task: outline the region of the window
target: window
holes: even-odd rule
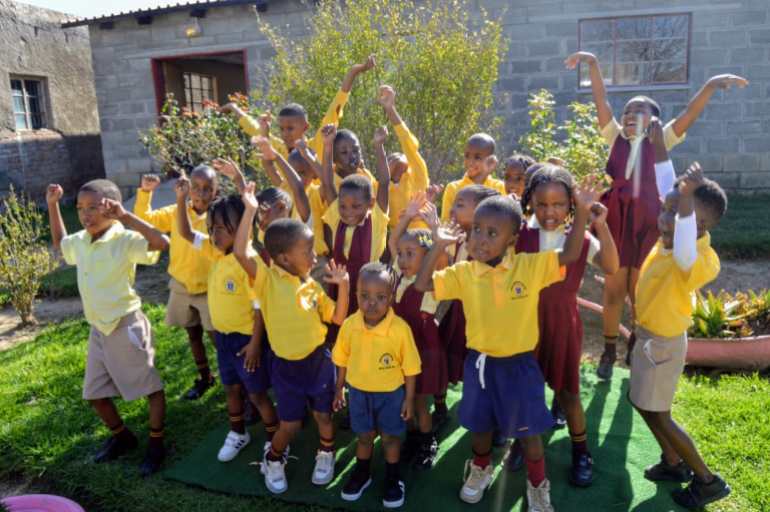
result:
[[[46,124],[44,91],[43,82],[39,80],[16,78],[11,78],[11,92],[15,124],[16,130],[35,130],[44,128]]]
[[[205,75],[189,72],[184,72],[183,75],[186,106],[193,112],[203,112],[203,101],[214,101],[215,97],[215,79],[213,76]]]
[[[690,14],[640,16],[581,20],[579,24],[579,33],[580,49],[593,53],[598,56],[606,85],[615,86],[682,84],[688,82],[688,57],[689,51],[691,18]],[[590,80],[587,67],[581,65],[579,80],[580,87],[590,87]]]

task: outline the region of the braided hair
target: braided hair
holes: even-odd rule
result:
[[[521,200],[521,204],[525,214],[530,215],[534,213],[530,203],[538,186],[550,183],[560,183],[565,187],[570,203],[570,214],[574,209],[572,205],[573,201],[573,195],[575,184],[573,176],[565,168],[551,164],[544,164],[532,174],[528,180]]]
[[[230,233],[235,233],[237,229],[245,210],[245,207],[240,195],[235,194],[224,196],[220,196],[211,203],[208,209],[207,222],[210,230],[213,225],[219,218]]]

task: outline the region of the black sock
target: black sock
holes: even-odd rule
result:
[[[207,361],[200,363],[196,363],[199,374],[201,379],[205,384],[211,380],[211,375],[210,368]]]
[[[132,434],[130,430],[126,427],[122,421],[119,424],[112,427],[109,427],[112,434],[120,443],[127,442],[131,440]]]
[[[158,429],[151,428],[149,438],[148,451],[158,453],[162,453],[164,449],[164,431],[162,427]]]
[[[359,471],[363,473],[370,474],[371,459],[364,459],[356,458],[356,471]]]
[[[390,479],[391,478],[399,479],[399,463],[386,463],[386,478]]]
[[[229,416],[230,428],[232,431],[242,435],[245,434],[245,423],[244,418],[242,412],[235,413],[231,413]]]
[[[441,412],[445,413],[448,411],[446,403],[446,392],[438,395],[434,395],[434,410],[437,412]]]

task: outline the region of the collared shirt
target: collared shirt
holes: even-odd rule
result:
[[[624,135],[622,125],[613,117],[611,121],[606,124],[601,130],[601,134],[610,148],[614,143],[619,135],[625,139],[630,140]],[[686,133],[684,133],[680,136],[677,136],[673,129],[673,124],[675,120],[672,120],[663,127],[664,142],[667,150],[670,150],[677,145],[684,141],[686,137]]]
[[[61,251],[66,264],[77,265],[77,282],[86,320],[103,334],[108,335],[115,329],[122,317],[141,308],[141,301],[133,286],[135,278],[136,264],[150,265],[157,262],[160,254],[158,251],[148,251],[149,243],[141,234],[124,228],[120,222],[114,222],[106,232],[97,240],[93,241],[91,235],[85,230],[66,236],[61,241]]]
[[[434,294],[437,300],[459,299],[462,303],[466,319],[467,347],[494,357],[506,357],[534,350],[539,340],[538,315],[539,292],[544,288],[563,279],[566,274],[566,267],[560,267],[556,251],[533,253],[508,253],[500,264],[494,267],[478,261],[468,261],[457,263],[433,274]]]
[[[441,220],[446,221],[450,220],[450,212],[456,196],[458,192],[464,188],[476,184],[465,174],[461,180],[453,181],[446,185],[443,195],[442,205]],[[488,176],[482,185],[493,189],[504,195],[506,194],[504,182],[495,178]]]
[[[549,231],[541,228],[535,214],[528,219],[527,224],[530,229],[537,229],[539,238],[539,251],[563,250],[566,239],[566,230],[563,224],[555,230]],[[598,239],[586,231],[590,243],[587,258],[589,264],[594,265],[594,258],[601,248],[601,244]]]
[[[392,228],[396,226],[409,201],[416,193],[426,191],[430,184],[427,165],[419,152],[419,142],[403,122],[393,128],[398,138],[402,150],[408,162],[408,168],[401,177],[398,183],[391,182],[389,186],[389,201],[390,227]],[[421,219],[415,219],[410,223],[410,227],[428,227]]]
[[[161,232],[169,233],[169,263],[168,274],[184,286],[188,293],[193,294],[205,293],[207,289],[207,282],[210,266],[210,261],[193,248],[189,242],[179,235],[176,204],[155,210],[151,208],[152,193],[140,189],[137,193],[134,212],[138,217],[152,225]],[[199,215],[192,207],[188,205],[188,214],[193,230],[205,233],[207,229],[206,220],[208,216],[205,212]]]
[[[257,271],[253,286],[263,315],[272,350],[278,357],[288,360],[300,360],[305,358],[324,342],[327,330],[325,323],[331,322],[335,311],[336,304],[324,291],[318,282],[309,277],[303,281],[298,276],[291,274],[277,264],[268,267],[260,258],[255,258],[257,265]]]
[[[667,337],[678,336],[685,332],[692,323],[693,295],[695,291],[716,278],[720,270],[720,260],[710,244],[709,233],[697,240],[697,257],[693,266],[687,271],[683,270],[677,265],[672,251],[665,249],[660,240],[653,248],[641,267],[636,292],[636,308],[637,324],[658,336]]]
[[[350,385],[360,390],[370,392],[391,392],[404,384],[404,377],[416,375],[421,372],[421,360],[409,325],[390,308],[385,318],[373,327],[367,326],[360,310],[346,319],[341,328],[332,352],[332,360],[336,365],[347,369],[346,380]]]
[[[378,261],[381,257],[385,250],[387,242],[387,233],[389,218],[387,213],[383,212],[376,202],[374,208],[370,211],[372,230],[371,243],[370,262]],[[338,208],[338,201],[335,201],[325,212],[323,218],[324,223],[328,225],[332,232],[332,244],[334,244],[338,226],[341,221]],[[346,226],[343,250],[346,257],[349,256],[353,235],[357,226]],[[333,250],[332,246],[329,250]],[[363,224],[364,220],[359,226]]]

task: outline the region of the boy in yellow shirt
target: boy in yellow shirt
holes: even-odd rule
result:
[[[677,384],[684,368],[687,349],[687,330],[692,323],[692,293],[717,277],[720,269],[719,258],[710,245],[709,230],[715,227],[727,208],[727,197],[717,183],[704,178],[700,167],[696,162],[666,196],[658,221],[660,238],[642,265],[636,291],[636,342],[631,353],[631,376],[629,399],[644,419],[661,447],[662,453],[660,462],[644,470],[645,478],[652,481],[690,482],[687,487],[673,491],[674,502],[689,509],[699,509],[728,495],[731,489],[723,479],[708,468],[688,434],[672,419],[671,410]]]
[[[146,456],[140,467],[140,475],[147,476],[159,469],[165,457],[163,426],[165,414],[165,398],[161,379],[154,365],[154,352],[150,323],[141,310],[141,300],[133,287],[136,264],[156,264],[160,251],[168,249],[168,239],[156,229],[121,208],[121,193],[113,182],[97,178],[80,187],[77,198],[78,217],[84,229],[68,236],[60,213],[59,201],[64,193],[60,185],[49,184],[46,195],[53,246],[60,251],[66,263],[77,266],[78,287],[86,319],[91,326],[82,397],[89,402],[112,435],[94,456],[96,464],[113,460],[138,446],[137,437],[125,426],[112,398],[118,395],[128,401],[146,396],[148,400],[150,436]]]
[[[527,467],[527,494],[530,511],[553,512],[550,502],[550,484],[545,475],[544,450],[540,435],[553,427],[553,420],[545,402],[545,383],[534,354],[539,339],[538,310],[540,290],[565,278],[566,265],[578,259],[581,253],[589,210],[599,197],[594,189],[580,189],[574,194],[575,208],[574,223],[561,252],[518,253],[512,252],[522,221],[522,213],[518,202],[507,196],[496,196],[483,200],[475,210],[468,246],[470,261],[462,261],[435,273],[436,264],[447,248],[459,241],[461,231],[439,227],[434,234],[434,244],[424,261],[414,285],[419,292],[434,291],[435,300],[460,299],[465,313],[468,354],[464,364],[462,397],[458,413],[460,424],[472,433],[473,459],[466,461],[466,479],[459,498],[467,503],[477,503],[483,498],[484,492],[492,483],[494,471],[490,458],[494,431],[498,430],[505,437],[521,439],[524,448]]]
[[[345,406],[344,385],[349,384],[349,404],[351,428],[357,435],[356,464],[341,492],[341,497],[347,501],[356,501],[371,483],[370,468],[374,441],[379,433],[382,440],[386,471],[383,506],[394,509],[403,505],[405,498],[404,482],[399,477],[400,437],[406,430],[406,422],[413,418],[416,377],[420,372],[420,357],[409,325],[391,309],[394,291],[393,276],[386,266],[379,262],[365,264],[360,270],[357,289],[359,309],[343,323],[331,356],[338,369],[334,409],[338,411]]]

